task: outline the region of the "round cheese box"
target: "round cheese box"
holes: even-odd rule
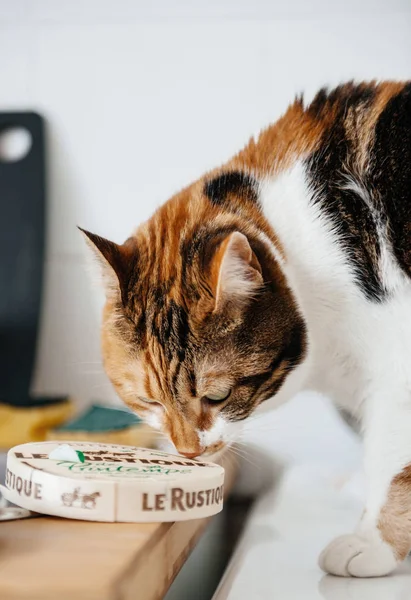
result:
[[[5,496],[11,502],[30,511],[80,520],[130,522],[176,521],[210,516],[221,511],[223,506],[224,469],[216,464],[188,459],[156,450],[126,446],[80,442],[41,442],[20,445],[11,449],[7,456],[6,485]]]

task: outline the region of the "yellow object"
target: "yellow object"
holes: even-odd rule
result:
[[[45,404],[35,407],[19,407],[2,404],[0,404],[0,448],[9,448],[13,446],[28,442],[35,442],[47,439],[47,431],[51,428],[56,427],[64,422],[73,414],[74,410],[71,400],[57,403]]]

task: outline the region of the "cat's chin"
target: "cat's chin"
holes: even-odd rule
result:
[[[224,444],[217,449],[215,450],[206,451],[196,459],[199,460],[204,459],[205,461],[214,462],[218,461],[218,460],[227,450],[228,446]]]
[[[196,460],[203,460],[212,462],[218,459],[224,452],[227,448],[227,443],[221,440],[210,445],[205,449],[203,453],[196,457]]]

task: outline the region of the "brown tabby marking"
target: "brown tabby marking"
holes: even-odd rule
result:
[[[411,464],[405,467],[398,475],[393,478],[389,491],[387,500],[381,512],[378,526],[381,532],[382,537],[393,549],[396,559],[400,561],[404,560],[411,548],[411,529],[407,526],[411,521]]]

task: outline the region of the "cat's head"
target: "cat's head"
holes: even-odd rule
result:
[[[169,435],[179,452],[187,456],[210,454],[221,448],[227,441],[227,423],[246,419],[260,403],[278,393],[290,372],[303,360],[306,343],[305,326],[278,262],[280,251],[256,223],[259,218],[245,218],[247,211],[227,212],[209,198],[197,184],[179,194],[164,205],[121,246],[88,232],[84,232],[102,263],[107,294],[102,327],[102,343],[104,363],[108,375],[122,400],[143,418]]]

